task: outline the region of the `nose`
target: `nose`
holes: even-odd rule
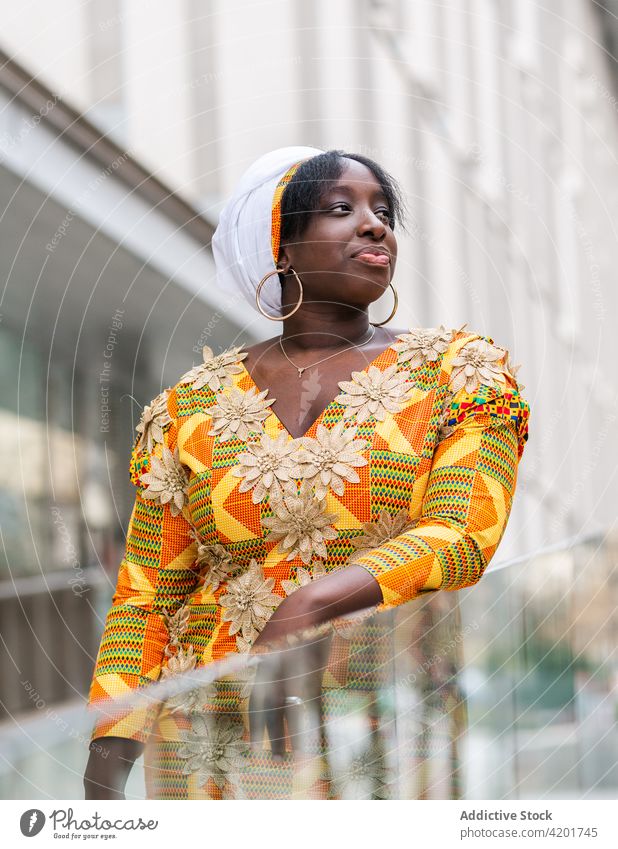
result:
[[[374,239],[381,239],[386,235],[387,229],[383,220],[368,206],[361,215],[358,225],[357,232],[359,236],[370,234]]]

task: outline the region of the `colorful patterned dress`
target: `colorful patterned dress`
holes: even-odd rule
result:
[[[257,387],[242,362],[246,355],[236,348],[217,355],[204,348],[204,363],[196,366],[143,410],[129,470],[137,492],[113,602],[106,621],[89,696],[99,706],[147,684],[225,658],[231,653],[247,652],[281,599],[299,587],[353,561],[367,569],[381,585],[385,610],[437,589],[454,590],[477,583],[503,536],[514,494],[518,465],[527,437],[528,405],[520,396],[508,353],[484,336],[441,328],[411,329],[347,381],[302,438],[292,438],[270,407],[274,400]],[[247,754],[247,681],[229,678],[159,708],[139,708],[98,719],[92,737],[115,736],[150,742],[146,752],[147,795],[152,798],[286,798],[298,791],[299,768],[291,755],[278,764],[267,751]],[[367,702],[379,683],[384,632],[376,615],[358,643],[336,634],[323,684],[324,727],[341,713],[340,694],[347,693]],[[314,796],[346,797],[345,777],[325,770],[314,784]],[[364,759],[374,768],[373,797],[389,796],[388,770],[375,758]]]

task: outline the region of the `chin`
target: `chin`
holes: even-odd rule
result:
[[[340,297],[341,302],[364,311],[372,304],[376,302],[383,295],[388,286],[388,283],[382,285],[369,281],[367,286],[361,289],[356,286],[353,291],[345,294],[342,293]]]

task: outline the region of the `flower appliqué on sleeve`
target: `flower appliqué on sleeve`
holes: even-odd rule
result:
[[[398,335],[399,342],[394,343],[389,347],[398,353],[398,363],[407,362],[410,369],[414,370],[429,362],[435,362],[447,351],[454,334],[453,330],[446,330],[442,325],[438,328],[419,328],[411,329],[409,333]]]
[[[171,421],[167,406],[167,401],[169,394],[169,389],[166,389],[153,399],[150,404],[144,407],[141,416],[140,421],[136,428],[137,433],[141,435],[138,444],[138,449],[143,449],[145,447],[148,453],[152,452],[155,445],[164,443],[164,435],[163,430]]]
[[[310,569],[299,567],[297,568],[295,578],[281,580],[281,585],[288,597],[300,588],[306,586],[324,576],[326,572],[324,565],[320,562],[316,562]]]
[[[175,448],[173,455],[166,445],[163,445],[161,460],[153,454],[150,458],[150,471],[142,475],[140,481],[148,487],[142,491],[142,498],[153,500],[162,505],[169,503],[172,516],[179,516],[187,499],[188,480],[183,467],[179,460],[178,448]]]
[[[192,389],[197,390],[206,386],[215,393],[223,386],[230,386],[234,384],[232,376],[241,373],[243,369],[237,364],[247,357],[247,353],[237,347],[225,351],[219,355],[215,355],[210,347],[205,346],[202,353],[204,362],[193,368],[184,375],[179,382],[183,383],[192,382]]]
[[[478,389],[481,384],[492,387],[496,384],[504,385],[505,381],[502,364],[506,353],[505,350],[489,343],[482,339],[476,339],[465,344],[460,350],[457,357],[453,361],[453,367],[449,384],[449,388],[454,394],[464,388],[467,393],[472,393]]]

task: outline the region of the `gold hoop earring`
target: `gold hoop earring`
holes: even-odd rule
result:
[[[391,282],[389,282],[389,286],[393,292],[394,300],[394,304],[391,313],[384,321],[380,322],[370,322],[371,326],[377,327],[382,326],[388,323],[394,316],[397,310],[398,306],[398,295],[396,290]]]
[[[291,266],[289,270],[294,274],[299,287],[300,293],[298,301],[294,308],[286,316],[274,316],[266,312],[261,305],[259,298],[261,290],[266,281],[274,274],[284,273],[283,270],[277,267],[272,271],[267,273],[259,282],[256,292],[256,301],[257,307],[261,314],[267,318],[274,321],[282,321],[292,316],[301,306],[303,299],[303,288],[301,280],[295,270]]]

